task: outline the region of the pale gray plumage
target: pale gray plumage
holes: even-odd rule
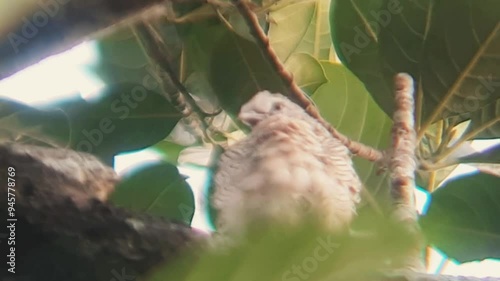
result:
[[[250,222],[262,219],[293,225],[299,223],[306,213],[304,205],[308,206],[308,213],[317,217],[323,227],[335,233],[346,231],[355,213],[355,206],[359,201],[359,195],[362,185],[354,168],[347,148],[336,139],[331,136],[327,130],[300,107],[281,94],[273,94],[267,91],[258,93],[242,107],[239,116],[240,120],[252,127],[252,132],[243,140],[227,149],[220,159],[219,166],[214,179],[215,191],[212,201],[213,205],[218,211],[217,227],[219,232],[229,235],[238,235],[243,233]]]

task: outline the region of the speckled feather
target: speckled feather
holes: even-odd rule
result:
[[[250,222],[263,219],[294,225],[300,223],[306,213],[316,216],[323,227],[332,232],[346,231],[355,213],[355,206],[359,201],[359,195],[362,185],[354,168],[347,148],[336,139],[331,136],[326,129],[297,105],[282,95],[265,91],[257,94],[241,108],[239,118],[252,127],[252,132],[243,140],[227,149],[221,157],[218,170],[215,176],[215,192],[211,202],[219,212],[217,224],[218,231],[230,235],[243,233]]]

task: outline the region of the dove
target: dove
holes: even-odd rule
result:
[[[238,117],[241,121],[251,127],[251,132],[242,140],[229,147],[221,156],[214,177],[214,192],[211,203],[218,213],[216,224],[217,232],[230,237],[238,237],[245,234],[250,224],[262,221],[285,225],[296,226],[312,216],[324,230],[334,233],[347,232],[356,212],[356,206],[360,200],[361,182],[354,168],[348,148],[335,138],[315,119],[307,114],[304,109],[281,94],[262,91],[253,96],[248,102],[241,107]]]

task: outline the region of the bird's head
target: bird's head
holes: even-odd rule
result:
[[[296,116],[304,113],[303,109],[281,94],[274,94],[267,91],[261,91],[256,94],[246,103],[242,106],[238,117],[242,122],[252,127],[256,126],[261,121],[271,116],[278,115]]]

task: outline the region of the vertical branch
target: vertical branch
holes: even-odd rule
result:
[[[422,240],[420,236],[420,230],[417,221],[417,214],[414,195],[415,183],[415,172],[417,165],[415,153],[416,151],[416,137],[414,117],[414,90],[413,79],[407,74],[401,73],[396,75],[395,80],[395,97],[396,109],[393,116],[394,124],[392,130],[392,155],[389,165],[391,185],[391,196],[394,204],[392,214],[392,216],[396,221],[401,223],[408,232],[411,239],[415,238],[415,242],[411,250],[407,253],[406,260],[399,261],[398,267],[402,269],[410,269],[416,271],[420,271],[424,269],[422,254]]]
[[[284,66],[280,61],[277,55],[271,47],[268,38],[260,26],[256,15],[249,8],[246,0],[231,0],[235,5],[246,22],[261,51],[274,69],[279,75],[282,81],[286,86],[291,96],[311,116],[320,122],[331,134],[334,137],[341,141],[352,153],[371,161],[378,161],[382,160],[383,156],[382,152],[358,142],[353,141],[339,132],[326,121],[321,116],[319,112],[306,95],[302,91],[295,82],[291,74],[286,70]]]

